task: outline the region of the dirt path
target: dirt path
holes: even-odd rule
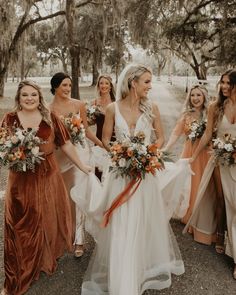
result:
[[[213,246],[206,246],[193,242],[192,238],[189,234],[182,236],[183,225],[176,221],[172,221],[172,227],[177,238],[184,262],[186,270],[185,274],[179,277],[173,276],[173,280],[171,288],[161,291],[151,291],[145,292],[145,295],[231,295],[236,294],[236,283],[232,278],[232,271],[233,263],[231,259],[226,256],[216,254]],[[80,294],[80,288],[83,276],[87,266],[93,247],[93,243],[91,239],[88,245],[88,250],[84,256],[79,259],[75,259],[72,254],[67,254],[59,260],[58,270],[53,276],[48,277],[44,274],[41,275],[39,281],[35,282],[27,293],[31,295],[57,295],[62,294],[67,295]],[[185,94],[169,84],[162,82],[153,83],[153,88],[150,95],[152,99],[158,103],[160,110],[167,139],[170,132],[174,125],[182,106],[182,98]],[[0,246],[1,264],[2,262],[3,245],[2,240],[2,222],[0,225]],[[3,201],[0,201],[0,218],[3,219]],[[3,272],[1,267],[0,272],[0,285],[3,281]],[[176,148],[177,153],[181,150],[181,142]]]

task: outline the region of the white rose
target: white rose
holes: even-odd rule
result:
[[[22,132],[22,130],[18,130],[16,133],[17,137],[22,141],[25,137]]]
[[[230,144],[225,144],[224,149],[225,147],[225,150],[229,152],[234,150],[232,144],[228,143]]]
[[[125,167],[126,165],[126,160],[123,158],[119,160],[119,166],[121,167]]]
[[[141,154],[146,155],[147,153],[147,149],[144,145],[140,145],[138,149],[138,152]]]
[[[34,146],[31,150],[32,154],[35,156],[37,156],[39,152],[39,148],[37,145],[35,148]]]

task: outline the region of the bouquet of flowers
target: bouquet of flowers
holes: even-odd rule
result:
[[[117,176],[135,178],[138,176],[144,179],[146,173],[151,173],[155,176],[156,170],[164,169],[164,160],[165,154],[158,149],[156,144],[152,144],[146,145],[144,143],[145,136],[143,132],[139,132],[136,136],[128,137],[122,142],[116,141],[111,143],[111,148],[109,154],[111,158],[111,165],[108,170],[117,174]]]
[[[30,170],[35,171],[36,164],[40,164],[43,159],[42,155],[45,153],[39,151],[39,145],[46,143],[40,139],[36,134],[38,129],[34,129],[28,128],[27,130],[23,130],[19,128],[15,128],[10,132],[6,127],[0,127],[0,167],[5,166],[14,170],[18,172],[24,172]]]
[[[213,147],[213,152],[217,161],[221,164],[224,165],[231,166],[236,164],[236,137],[232,137],[231,134],[223,134],[225,135],[221,138],[217,138],[212,140],[213,144],[212,149]]]
[[[83,124],[82,123],[82,119],[71,113],[66,117],[63,117],[62,115],[61,119],[68,131],[70,135],[71,141],[74,144],[82,144],[80,145],[84,147],[85,145],[85,129]]]
[[[90,126],[95,125],[96,120],[96,116],[98,116],[101,112],[101,110],[99,106],[98,105],[90,104],[87,103],[86,105],[87,111],[87,119],[88,123]]]
[[[201,121],[194,120],[189,124],[187,132],[187,139],[191,140],[193,142],[197,139],[202,137],[203,134],[206,128],[206,120],[199,120]]]

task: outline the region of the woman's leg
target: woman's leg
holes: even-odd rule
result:
[[[224,253],[224,236],[226,225],[226,219],[225,202],[224,197],[221,180],[219,167],[217,166],[216,166],[213,172],[213,179],[217,194],[216,193],[217,198],[216,205],[216,211],[217,227],[216,246],[216,252],[220,254]]]

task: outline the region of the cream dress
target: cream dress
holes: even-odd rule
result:
[[[77,168],[63,152],[61,149],[57,149],[56,154],[57,160],[64,180],[67,188],[69,191],[73,186],[78,185],[78,189],[85,180],[86,182],[86,174]],[[80,204],[75,202],[75,233],[74,244],[79,245],[83,245],[85,242],[85,217],[84,213],[80,210]],[[79,144],[76,145],[81,161],[86,164],[90,164],[90,149],[86,139],[85,140],[85,145],[84,147]],[[76,117],[81,117],[78,113]],[[85,188],[83,193],[86,193]],[[73,198],[72,199],[74,202]]]
[[[207,166],[204,172],[201,183],[200,182],[199,190],[191,218],[183,231],[186,232],[189,225],[194,227],[198,226],[203,233],[205,231],[206,234],[213,234],[216,230],[216,218],[215,214],[216,200],[213,193],[214,189],[214,185],[211,181],[211,177],[216,163],[213,155],[209,161]],[[231,167],[227,166],[219,165],[223,192],[225,200],[226,208],[227,224],[228,236],[226,246],[226,253],[233,258],[236,264],[236,199],[235,195],[236,189],[236,166]],[[236,124],[231,124],[228,120],[225,115],[224,115],[220,124],[218,128],[217,137],[223,137],[224,134],[230,134],[234,137],[236,137]],[[200,214],[205,217],[201,219],[201,224],[198,224]],[[209,199],[209,195],[213,197]]]

